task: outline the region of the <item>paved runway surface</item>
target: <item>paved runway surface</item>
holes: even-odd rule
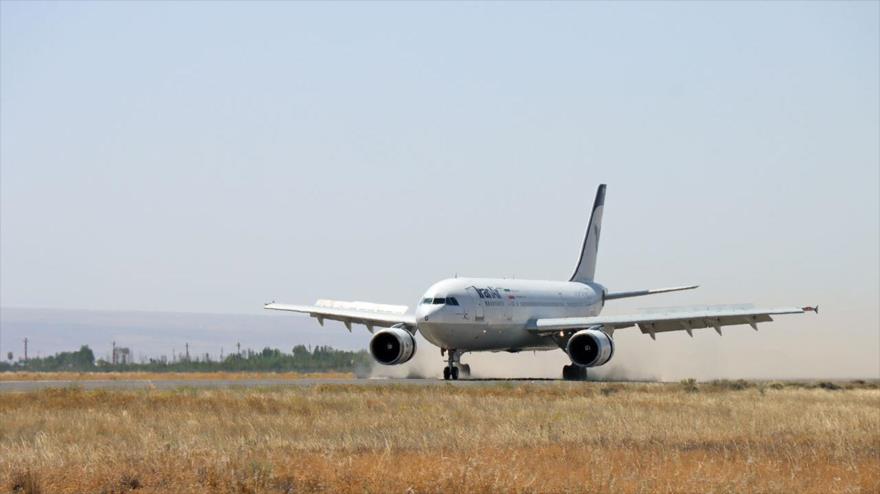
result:
[[[543,379],[473,379],[454,381],[444,381],[440,379],[379,379],[286,379],[198,380],[44,380],[0,381],[0,392],[19,391],[31,391],[50,388],[61,388],[72,387],[84,389],[163,389],[190,388],[281,387],[311,386],[323,384],[370,386],[380,386],[397,384],[422,386],[447,384],[461,386],[481,386],[511,382],[520,384],[551,383],[564,382],[559,380]]]

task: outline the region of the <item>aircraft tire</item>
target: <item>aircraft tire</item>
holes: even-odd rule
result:
[[[449,367],[445,367],[443,371],[443,374],[444,380],[449,380],[451,377],[451,372]]]
[[[567,365],[563,367],[563,372],[562,372],[564,380],[581,381],[585,381],[587,378],[587,369],[579,366],[573,365]]]
[[[459,368],[457,367],[452,367],[451,370],[451,376],[453,380],[458,380],[459,376]]]

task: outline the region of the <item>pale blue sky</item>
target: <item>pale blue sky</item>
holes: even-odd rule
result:
[[[780,329],[843,332],[868,366],[878,364],[880,105],[880,10],[877,2],[593,3],[338,3],[2,2],[0,41],[0,302],[2,306],[255,313],[266,300],[307,303],[321,297],[412,304],[433,281],[454,275],[565,279],[573,269],[596,184],[609,183],[597,276],[614,290],[701,282],[700,291],[617,304],[609,312],[644,305],[745,302],[769,305],[820,303],[821,318],[778,323]]]

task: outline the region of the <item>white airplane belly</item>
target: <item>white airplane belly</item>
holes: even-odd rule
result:
[[[419,330],[428,341],[441,348],[454,349],[465,351],[492,350],[510,350],[534,348],[557,348],[552,339],[528,332],[522,324],[509,324],[505,325],[470,323],[439,323],[424,323],[419,325]]]

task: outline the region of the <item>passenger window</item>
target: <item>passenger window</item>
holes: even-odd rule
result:
[[[436,305],[441,305],[446,303],[446,299],[444,298],[434,298],[433,300],[433,304]]]

